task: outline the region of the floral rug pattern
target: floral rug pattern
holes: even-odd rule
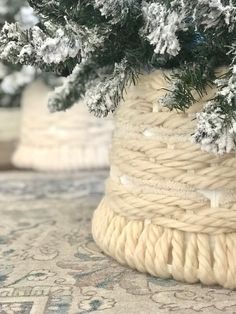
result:
[[[0,314],[84,314],[88,313],[113,314],[160,314],[165,313],[182,314],[205,313],[213,314],[222,313],[232,314],[236,312],[236,292],[216,287],[205,287],[201,285],[190,285],[178,283],[173,280],[163,280],[139,273],[119,265],[115,261],[104,255],[94,243],[90,231],[90,223],[93,212],[102,196],[106,171],[80,173],[55,175],[56,174],[36,174],[29,172],[22,172],[0,173]]]

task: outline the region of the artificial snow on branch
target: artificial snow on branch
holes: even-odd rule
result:
[[[114,112],[119,103],[122,98],[125,86],[135,80],[135,75],[130,68],[128,63],[126,59],[123,59],[119,64],[115,64],[114,70],[112,74],[106,76],[102,79],[95,81],[92,87],[88,89],[85,95],[85,100],[88,106],[90,112],[93,112],[95,116],[100,117],[106,117],[109,112]]]
[[[50,109],[55,110],[61,110],[69,108],[80,97],[85,94],[89,110],[99,117],[114,111],[131,77],[136,77],[141,73],[163,67],[173,70],[169,89],[161,100],[162,104],[172,110],[186,110],[194,104],[196,95],[201,98],[206,92],[208,86],[216,86],[219,90],[210,104],[206,104],[198,116],[198,130],[193,138],[199,143],[212,143],[213,151],[218,153],[230,151],[229,144],[219,144],[220,136],[232,136],[233,142],[235,137],[232,127],[235,115],[235,108],[229,100],[228,95],[235,95],[235,91],[232,87],[235,60],[236,24],[236,0],[82,0],[78,1],[66,0],[29,0],[30,4],[39,16],[41,22],[27,31],[14,24],[6,24],[0,35],[0,59],[14,63],[35,65],[44,70],[52,70],[67,77],[61,87],[57,89],[50,101]],[[226,75],[223,82],[216,81],[215,70],[220,66],[232,67]],[[106,68],[104,75],[98,75]],[[212,124],[212,131],[208,126]],[[230,139],[227,143],[233,143]]]
[[[11,61],[22,63],[31,63],[32,59],[32,65],[42,66],[44,64],[58,64],[65,61],[70,57],[74,57],[80,52],[80,43],[78,39],[74,34],[62,29],[48,23],[45,26],[47,27],[45,32],[36,26],[25,32],[20,28],[18,24],[10,24],[6,23],[3,28],[1,34],[1,45],[2,49],[0,56],[2,60]]]
[[[89,66],[87,62],[83,62],[85,63],[78,64],[73,70],[72,74],[68,77],[64,81],[62,85],[57,87],[51,94],[48,105],[51,112],[60,111],[66,110],[72,106],[84,95],[85,91],[85,84],[86,78],[93,74],[93,69]]]
[[[0,42],[1,49],[0,56],[2,60],[23,64],[27,63],[42,68],[46,65],[57,65],[65,62],[69,59],[76,58],[78,62],[82,58],[87,59],[97,49],[102,46],[106,36],[106,32],[99,34],[97,27],[90,29],[84,26],[75,28],[74,25],[68,25],[64,28],[58,26],[50,22],[46,22],[43,31],[39,26],[35,26],[24,32],[19,25],[6,23],[1,31]]]
[[[236,10],[235,1],[233,0],[224,1],[220,0],[198,0],[196,6],[194,10],[193,18],[198,24],[203,25],[206,29],[215,28],[220,30],[222,27],[226,26],[230,32],[234,31],[235,27],[236,17]]]
[[[137,10],[138,6],[137,4],[136,6],[137,0],[95,0],[94,5],[96,9],[97,7],[100,11],[102,16],[104,16],[107,18],[113,18],[111,23],[117,23],[117,21],[121,21],[125,19],[129,13],[133,13],[131,12]]]
[[[154,52],[161,55],[166,53],[172,56],[177,56],[181,48],[178,36],[178,32],[186,30],[186,22],[185,24],[186,14],[185,7],[177,7],[174,9],[169,8],[165,5],[160,3],[150,3],[144,1],[142,8],[143,16],[145,24],[142,32],[147,38],[154,47],[155,47]]]
[[[197,128],[193,136],[194,141],[200,144],[203,150],[217,154],[229,153],[236,150],[236,97],[235,93],[236,87],[236,66],[232,67],[231,75],[229,79],[227,77],[216,80],[215,83],[218,89],[217,96],[214,101],[211,101],[206,104],[202,112],[197,114]]]

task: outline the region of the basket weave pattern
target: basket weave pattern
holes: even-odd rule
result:
[[[165,94],[164,88],[169,88],[162,71],[157,71],[148,75],[143,75],[137,86],[132,86],[128,91],[124,101],[120,106],[116,114],[116,125],[111,156],[111,173],[107,183],[106,194],[94,215],[92,228],[94,239],[104,252],[113,257],[120,263],[125,264],[142,272],[147,272],[155,276],[166,278],[172,277],[177,280],[192,283],[200,281],[205,284],[219,284],[227,288],[236,288],[236,162],[235,155],[228,154],[223,157],[217,157],[201,151],[199,146],[191,142],[191,134],[195,128],[195,113],[199,111],[206,100],[211,99],[216,90],[210,89],[205,97],[195,103],[188,112],[184,113],[171,112],[161,107],[157,102],[157,97]]]

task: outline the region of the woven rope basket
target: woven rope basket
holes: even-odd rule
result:
[[[40,81],[37,81],[27,88],[23,94],[22,105],[22,118],[20,140],[18,147],[13,157],[13,162],[16,167],[23,168],[29,168],[42,171],[69,171],[79,169],[87,169],[108,167],[109,163],[108,152],[111,139],[113,124],[111,119],[98,119],[90,115],[86,107],[83,103],[75,104],[71,109],[65,112],[60,112],[49,114],[47,106],[50,89]]]
[[[207,96],[195,104],[187,113],[178,113],[161,108],[156,101],[157,97],[165,94],[164,90],[168,85],[161,70],[148,75],[144,75],[136,86],[131,87],[116,113],[116,121],[111,158],[111,173],[107,184],[105,196],[93,217],[92,231],[95,240],[102,250],[122,264],[125,264],[141,272],[147,272],[155,276],[166,278],[173,278],[177,280],[190,283],[201,282],[208,285],[218,284],[231,289],[236,288],[236,162],[235,155],[226,155],[222,157],[217,157],[201,151],[198,145],[192,144],[190,135],[196,127],[195,113],[199,111],[205,101],[212,98],[216,91],[209,90]]]

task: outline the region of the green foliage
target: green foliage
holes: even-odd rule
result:
[[[166,91],[168,92],[161,100],[162,104],[167,107],[171,110],[175,109],[183,111],[189,108],[196,100],[195,94],[199,97],[203,97],[204,94],[206,94],[206,88],[209,86],[214,87],[214,81],[216,78],[214,70],[208,63],[208,59],[198,64],[194,63],[192,64],[184,64],[179,67],[178,70],[174,70],[172,76],[165,78],[169,81],[171,88]]]
[[[236,40],[236,0],[102,0],[29,0],[30,5],[34,8],[40,17],[41,23],[27,31],[17,29],[16,25],[6,25],[0,35],[1,59],[22,64],[32,64],[42,69],[50,69],[69,77],[62,86],[56,90],[50,101],[51,110],[64,110],[68,108],[81,97],[85,95],[90,110],[97,116],[103,116],[114,111],[123,94],[124,89],[135,76],[136,80],[140,73],[163,67],[174,69],[171,78],[172,83],[161,103],[171,109],[184,110],[188,109],[195,100],[195,95],[202,97],[206,91],[206,87],[215,85],[224,91],[224,95],[220,92],[212,101],[211,106],[207,106],[207,116],[211,120],[210,109],[215,115],[219,114],[225,128],[230,128],[234,122],[235,109],[232,103],[232,86],[235,64],[234,44]],[[215,75],[216,68],[225,65],[229,67],[224,83],[218,84]],[[200,143],[209,132],[202,129],[195,138]]]

